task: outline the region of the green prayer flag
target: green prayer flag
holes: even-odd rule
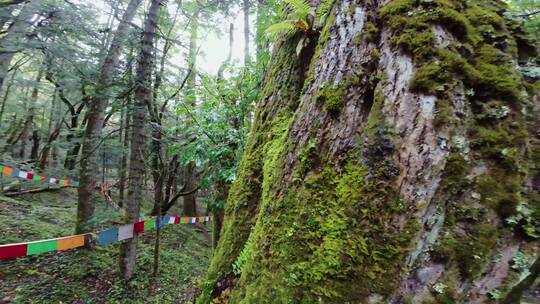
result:
[[[27,255],[30,255],[43,253],[57,250],[57,240],[51,240],[47,241],[43,241],[39,242],[28,243],[27,248]]]
[[[144,226],[144,230],[146,231],[152,229],[156,228],[155,227],[155,220],[151,219],[149,219],[145,221]]]
[[[34,181],[40,181],[40,176],[38,175],[34,175],[33,178]]]

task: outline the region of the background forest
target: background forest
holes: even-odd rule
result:
[[[304,1],[246,0],[0,0],[0,164],[44,175],[79,181],[78,187],[46,185],[39,181],[26,181],[2,175],[0,201],[0,244],[39,240],[93,231],[135,220],[141,216],[172,214],[191,217],[208,215],[213,217],[210,223],[164,227],[158,234],[148,233],[118,245],[35,256],[0,262],[0,303],[195,303],[223,224],[224,208],[231,185],[235,180],[257,107],[261,105],[261,84],[271,63],[270,56],[277,36],[299,30],[298,24],[310,18],[301,11]],[[509,1],[508,17],[524,23],[530,37],[540,42],[540,2],[535,0]],[[521,71],[533,78],[540,78],[540,68],[532,65]],[[288,9],[298,13],[296,19],[280,23],[280,16]],[[490,297],[497,299],[496,289]]]

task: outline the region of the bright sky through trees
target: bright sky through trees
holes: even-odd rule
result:
[[[226,59],[228,51],[228,31],[230,22],[234,23],[234,39],[232,60],[235,65],[241,65],[244,54],[243,28],[244,24],[240,6],[234,6],[231,11],[231,14],[227,16],[220,15],[215,18],[221,22],[211,22],[216,25],[214,28],[205,29],[201,32],[200,47],[198,62],[198,70],[215,76],[222,62]],[[93,7],[101,13],[100,22],[105,25],[110,14],[110,6],[106,0],[97,0],[93,1],[83,0],[75,0],[71,2]],[[185,61],[185,51],[177,47],[174,54],[170,60],[175,66],[182,66]],[[142,22],[141,17],[137,16],[133,22],[140,26]],[[168,6],[170,13],[174,15],[175,6]],[[187,36],[182,38],[187,46],[188,40]],[[254,50],[254,44],[249,49]],[[251,39],[252,45],[254,39]]]

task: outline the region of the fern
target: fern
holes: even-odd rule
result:
[[[274,39],[280,34],[291,35],[301,31],[306,31],[309,27],[308,20],[309,16],[313,16],[314,14],[308,0],[282,0],[282,4],[290,9],[289,18],[286,20],[272,25],[265,30],[265,33],[269,38]]]
[[[290,6],[293,10],[293,15],[295,18],[293,19],[301,20],[305,20],[308,16],[312,14],[312,12],[310,4],[307,0],[283,0],[283,3]]]
[[[271,38],[275,38],[280,34],[290,35],[295,33],[297,30],[295,26],[295,22],[292,20],[286,20],[281,22],[274,24],[270,26],[265,30],[265,34],[269,37]]]
[[[317,10],[316,17],[318,21],[318,24],[322,25],[330,12],[332,8],[335,1],[336,0],[322,0],[321,4],[319,5]]]
[[[250,254],[252,254],[253,249],[253,245],[252,238],[253,233],[251,233],[242,250],[235,261],[232,266],[233,268],[233,272],[237,275],[241,275],[244,269],[244,267],[248,259]]]

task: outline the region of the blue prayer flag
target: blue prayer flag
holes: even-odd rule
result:
[[[117,227],[102,231],[98,233],[97,246],[102,246],[118,241],[118,229]]]

